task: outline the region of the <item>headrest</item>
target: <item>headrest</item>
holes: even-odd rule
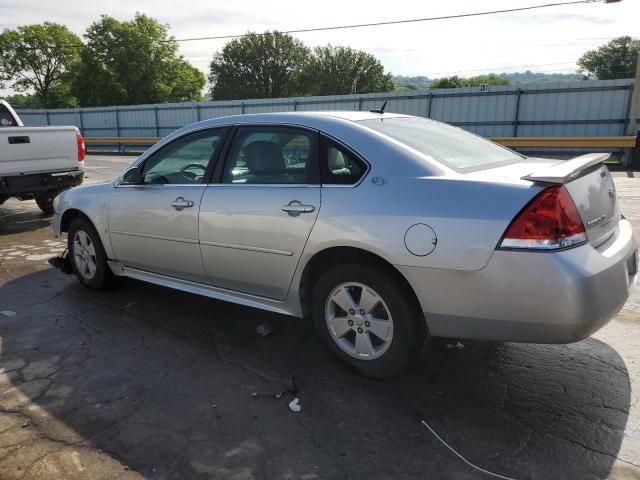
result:
[[[329,148],[329,166],[330,170],[338,170],[342,169],[346,167],[346,163],[343,154],[338,150],[334,148]]]
[[[245,158],[249,172],[256,175],[264,175],[285,173],[286,168],[285,161],[279,146],[269,141],[255,141],[249,144],[244,148]]]

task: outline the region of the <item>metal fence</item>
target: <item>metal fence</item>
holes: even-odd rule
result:
[[[76,125],[85,137],[162,137],[187,124],[201,120],[235,114],[286,111],[334,110],[367,110],[380,107],[383,101],[389,101],[385,111],[409,114],[441,120],[488,137],[567,136],[611,136],[624,135],[628,124],[633,87],[633,80],[589,80],[589,81],[536,84],[521,86],[489,86],[487,90],[476,87],[397,93],[245,100],[145,105],[115,107],[17,111],[27,126],[54,125]]]

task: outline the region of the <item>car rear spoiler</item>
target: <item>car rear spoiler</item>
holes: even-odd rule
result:
[[[563,161],[521,177],[524,180],[561,184],[566,183],[580,175],[581,172],[593,166],[603,162],[610,157],[611,153],[591,153],[575,157],[569,160]]]

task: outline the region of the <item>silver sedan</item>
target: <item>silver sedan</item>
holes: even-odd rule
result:
[[[625,303],[637,273],[636,247],[630,223],[619,212],[614,184],[604,162],[607,154],[588,154],[566,161],[527,158],[460,129],[427,119],[379,112],[308,112],[233,116],[196,123],[176,131],[147,151],[113,182],[79,187],[62,193],[55,204],[54,235],[68,232],[69,261],[80,282],[98,290],[121,276],[293,316],[312,318],[320,337],[339,358],[365,375],[380,377],[395,374],[417,354],[427,335],[505,341],[561,343],[584,339],[610,320]]]

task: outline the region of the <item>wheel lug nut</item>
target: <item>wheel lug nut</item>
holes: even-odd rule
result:
[[[361,314],[359,315],[363,315],[365,314],[365,310],[361,309],[360,309],[359,313]]]
[[[349,314],[353,315],[355,314],[355,310],[351,309],[349,310]]]
[[[371,322],[367,321],[366,320],[365,325],[367,328],[370,327],[370,323]]]
[[[353,326],[354,323],[353,320],[348,320],[348,324],[349,326]]]
[[[362,332],[363,334],[363,329],[360,327],[358,327],[357,332],[361,334]]]

